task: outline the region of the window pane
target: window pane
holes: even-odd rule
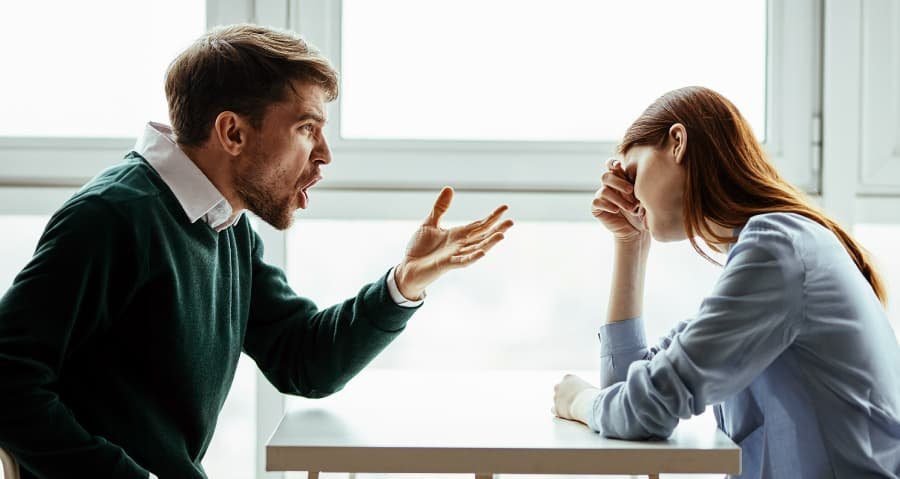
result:
[[[205,30],[205,0],[157,0],[152,2],[137,0],[52,0],[39,2],[10,2],[4,9],[5,18],[10,19],[0,31],[0,43],[14,47],[4,48],[5,74],[0,77],[0,100],[5,112],[0,118],[0,136],[133,137],[140,133],[142,124],[149,120],[168,122],[163,80],[166,68],[173,58]]]
[[[588,222],[519,222],[487,258],[465,270],[450,272],[429,288],[426,304],[417,312],[406,331],[375,360],[373,367],[431,369],[596,369],[599,363],[597,329],[604,322],[612,269],[612,241],[601,225]],[[288,277],[297,292],[325,307],[353,296],[363,284],[377,280],[402,258],[403,250],[417,223],[404,221],[301,220],[289,232]],[[650,340],[666,333],[677,321],[691,317],[721,271],[695,254],[687,242],[665,244],[653,243],[647,275],[645,315]]]
[[[233,383],[227,399],[220,413],[216,430],[209,448],[203,460],[203,466],[209,478],[242,479],[255,477],[256,439],[256,388],[257,368],[255,362],[242,353],[240,359]]]
[[[39,239],[50,216],[30,215],[0,215],[0,231],[4,232],[5,239],[0,242],[0,296],[5,293],[18,274],[32,257]]]
[[[736,103],[761,139],[764,134],[766,66],[766,0],[740,1],[702,0],[643,0],[628,2],[584,0],[538,1],[508,0],[447,0],[424,2],[413,0],[343,0],[341,134],[347,138],[461,139],[466,140],[576,140],[617,141],[631,122],[661,93],[686,85],[702,85],[716,89]]]
[[[876,266],[887,286],[888,300],[887,310],[889,319],[896,335],[900,340],[900,257],[897,253],[897,246],[900,242],[900,224],[857,224],[854,228],[854,233],[856,237],[872,255]]]

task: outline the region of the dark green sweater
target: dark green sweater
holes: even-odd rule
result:
[[[323,311],[293,292],[281,270],[262,262],[263,244],[246,219],[218,234],[201,220],[191,224],[174,195],[146,161],[131,152],[124,163],[100,174],[65,204],[50,220],[32,259],[0,301],[0,445],[18,459],[24,478],[90,477],[146,479],[149,471],[162,478],[205,478],[200,462],[210,441],[242,350],[249,354],[272,383],[282,392],[318,398],[337,391],[402,331],[414,310],[397,306],[390,297],[383,278],[362,288],[357,296]]]

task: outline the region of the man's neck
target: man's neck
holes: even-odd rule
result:
[[[245,208],[234,187],[233,177],[231,173],[230,163],[231,159],[227,155],[208,147],[193,147],[177,144],[178,148],[182,150],[185,154],[201,171],[230,204],[235,215]]]

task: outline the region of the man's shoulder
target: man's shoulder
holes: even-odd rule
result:
[[[87,183],[60,208],[80,207],[89,203],[102,205],[107,209],[130,218],[136,218],[159,211],[165,198],[164,190],[160,186],[160,179],[150,165],[140,157],[132,153],[125,157],[124,161],[101,172]]]
[[[149,165],[138,157],[129,155],[124,161],[101,172],[87,183],[61,206],[54,215],[54,220],[65,220],[69,225],[73,222],[96,228],[111,228],[132,227],[148,214],[153,214],[161,209],[162,193],[157,180],[152,177],[156,174]]]
[[[90,197],[106,202],[111,205],[118,205],[134,201],[148,200],[153,201],[159,198],[161,192],[158,184],[153,177],[156,174],[149,165],[137,156],[129,155],[124,161],[101,172],[86,184],[82,188],[71,200],[79,200],[83,198]]]

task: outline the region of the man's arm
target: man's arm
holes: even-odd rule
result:
[[[264,262],[262,240],[254,233],[253,260],[253,287],[250,318],[243,348],[257,363],[268,379],[282,392],[312,397],[321,397],[337,391],[366,365],[402,331],[415,309],[398,304],[390,283],[396,281],[397,293],[408,299],[421,299],[426,287],[447,271],[467,266],[480,259],[503,238],[503,233],[513,225],[511,220],[498,223],[506,207],[502,206],[482,220],[450,229],[440,228],[439,221],[451,204],[453,189],[445,188],[440,194],[432,210],[414,234],[403,262],[386,276],[371,284],[364,286],[355,297],[321,311],[309,300],[296,295],[288,285],[283,271]]]
[[[362,288],[356,296],[334,306],[321,310],[310,300],[299,296],[291,289],[282,270],[263,261],[263,246],[260,238],[254,234],[253,268],[253,281],[249,320],[243,348],[255,361],[270,382],[281,392],[309,397],[323,397],[338,391],[396,337],[405,327],[407,321],[417,309],[400,306],[390,297],[385,276]]]
[[[98,200],[82,199],[66,205],[50,220],[33,258],[0,301],[0,388],[0,446],[12,454],[22,467],[37,476],[46,478],[79,476],[88,477],[147,478],[149,473],[131,459],[123,449],[83,428],[55,390],[60,374],[68,359],[93,343],[107,327],[134,284],[135,258],[126,254],[132,240],[110,208]]]

